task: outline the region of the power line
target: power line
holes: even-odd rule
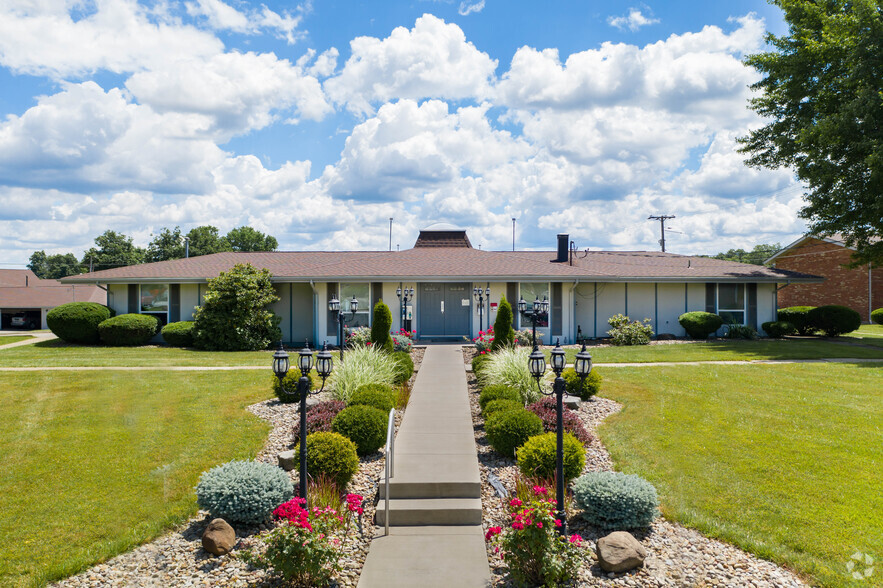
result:
[[[661,236],[660,243],[662,252],[665,252],[665,228],[664,224],[665,220],[677,218],[675,215],[652,215],[648,217],[648,220],[660,220],[660,226]]]

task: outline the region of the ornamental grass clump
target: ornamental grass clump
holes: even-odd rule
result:
[[[347,402],[352,394],[362,386],[369,384],[380,384],[392,387],[400,375],[401,366],[392,355],[375,349],[371,346],[357,346],[346,352],[344,361],[337,364],[328,382],[331,394],[335,399]]]
[[[517,452],[517,460],[521,473],[526,476],[547,479],[554,477],[556,472],[557,435],[553,432],[531,437]],[[565,432],[563,436],[563,460],[565,484],[580,475],[585,464],[585,448],[572,434]]]
[[[651,483],[636,475],[631,475],[618,472],[591,472],[580,477],[573,485],[573,493],[577,507],[583,511],[579,515],[591,524],[605,530],[624,530],[647,527],[657,515],[658,500],[656,490]]]
[[[530,373],[528,365],[528,357],[531,351],[527,348],[517,348],[505,347],[491,354],[489,360],[482,367],[478,381],[484,385],[494,384],[503,385],[518,391],[521,401],[526,404],[537,400],[541,395],[533,378]]]
[[[257,524],[269,520],[271,513],[277,506],[290,499],[293,494],[292,483],[286,472],[275,466],[260,462],[234,460],[211,469],[202,474],[196,488],[197,501],[201,509],[209,511],[214,518],[222,518],[228,521],[249,524]]]
[[[556,399],[549,397],[544,397],[538,401],[527,406],[527,410],[535,414],[542,420],[544,432],[552,432],[557,431],[557,403]],[[588,445],[592,440],[592,436],[588,431],[576,412],[563,406],[562,417],[565,432],[571,433],[578,440],[584,445]]]
[[[500,527],[490,527],[485,535],[487,541],[497,543],[502,552],[502,556],[516,585],[541,586],[553,587],[566,584],[575,578],[581,562],[585,556],[582,538],[576,534],[567,537],[559,535],[558,529],[562,523],[555,515],[556,507],[555,501],[549,497],[549,490],[543,486],[535,486],[528,502],[514,497],[509,503],[509,523],[505,531]]]
[[[516,449],[520,447],[530,438],[543,433],[543,422],[537,415],[523,409],[508,411],[502,411],[495,413],[488,417],[485,423],[485,430],[488,441],[495,451],[507,457],[514,457]]]

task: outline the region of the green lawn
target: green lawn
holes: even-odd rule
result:
[[[589,347],[594,363],[680,362],[693,361],[818,359],[823,358],[883,358],[883,349],[872,349],[824,340],[804,339],[800,340],[787,339],[783,340],[762,340],[752,341],[742,340],[701,342],[665,345]],[[568,362],[572,362],[579,348],[571,347],[566,349]],[[550,348],[545,348],[547,355]]]
[[[0,337],[0,345],[5,345],[25,340],[32,339],[33,337],[29,335],[17,336],[19,335],[5,335]]]
[[[111,372],[0,373],[0,534],[0,586],[38,585],[70,575],[155,537],[195,513],[194,485],[202,471],[233,458],[252,458],[265,442],[268,426],[244,408],[269,396],[268,377],[250,372]]]
[[[624,409],[600,427],[599,433],[621,471],[640,474],[653,482],[659,491],[665,516],[735,544],[762,557],[784,564],[824,585],[836,587],[850,585],[845,565],[856,550],[881,561],[883,554],[883,365],[868,364],[793,365],[771,366],[684,366],[606,369],[602,394],[623,403]]]
[[[864,345],[870,345],[883,347],[883,325],[872,324],[874,325],[862,325],[859,330],[848,334],[841,337],[842,339],[857,343]]]

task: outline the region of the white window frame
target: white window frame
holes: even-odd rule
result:
[[[747,307],[748,297],[746,284],[742,283],[718,283],[716,290],[716,300],[717,314],[724,320],[724,324],[736,324],[745,325],[746,323],[748,311]],[[720,304],[720,290],[721,286],[732,286],[741,288],[742,292],[743,303],[742,308],[722,308]],[[742,315],[742,319],[741,322],[726,320],[722,315],[722,313],[736,313],[741,311]]]
[[[171,284],[167,283],[158,284],[154,283],[146,284],[139,284],[139,299],[138,310],[139,314],[159,316],[161,315],[165,317],[165,321],[160,321],[160,328],[169,323],[169,319],[171,290]],[[166,307],[165,311],[144,310],[144,295],[143,290],[146,288],[157,287],[157,286],[165,288],[166,298]]]

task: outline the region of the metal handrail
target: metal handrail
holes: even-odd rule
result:
[[[388,418],[387,435],[384,453],[385,455],[385,536],[389,536],[389,508],[390,490],[389,486],[390,478],[394,476],[394,448],[395,438],[394,434],[395,420],[395,409],[391,409]]]

